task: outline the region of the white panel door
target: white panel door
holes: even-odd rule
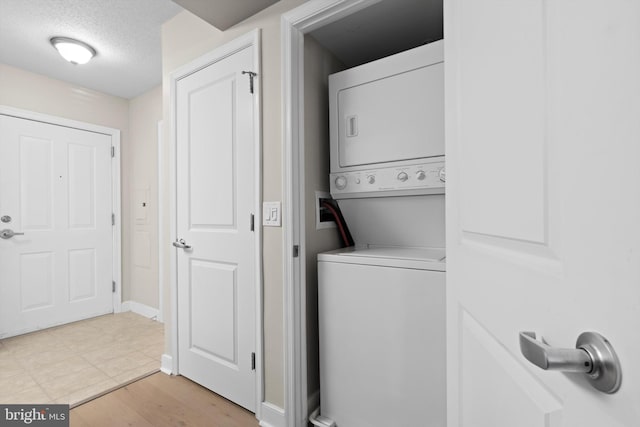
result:
[[[111,216],[112,210],[111,137],[107,135],[24,119],[0,115],[0,217],[5,217],[0,224],[0,230],[10,230],[24,234],[0,240],[0,338],[113,312],[112,271],[113,246]]]
[[[253,69],[253,50],[246,48],[178,81],[176,90],[177,184],[177,239],[183,239],[190,248],[177,249],[179,373],[195,381],[250,410],[255,410],[255,372],[252,366],[252,355],[255,351],[255,236],[252,230],[251,217],[255,199],[254,124],[254,95],[249,92],[249,78],[241,72]]]
[[[457,0],[445,2],[447,159],[448,426],[455,427],[626,427],[640,425],[640,342],[637,331],[640,318],[640,120],[640,3],[627,1]],[[591,387],[585,374],[544,371],[523,358],[519,345],[520,331],[535,331],[552,347],[575,349],[576,339],[584,331],[596,331],[610,340],[622,364],[622,384],[616,394],[605,394]]]

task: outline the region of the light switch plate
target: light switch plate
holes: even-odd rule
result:
[[[272,226],[281,227],[281,202],[263,202],[263,226]]]

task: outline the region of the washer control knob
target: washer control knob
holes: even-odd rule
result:
[[[426,173],[422,170],[418,170],[420,171],[416,172],[416,178],[421,181],[425,179],[426,177]]]
[[[408,180],[408,174],[405,172],[401,172],[397,175],[397,179],[402,182],[404,182]]]
[[[446,174],[445,169],[444,167],[440,169],[438,173],[439,174],[439,178],[441,182],[446,182]]]
[[[338,176],[335,180],[335,184],[337,189],[342,190],[346,188],[347,184],[347,179],[343,176]]]
[[[374,175],[371,175],[367,176],[367,182],[370,184],[374,184],[375,182],[375,177]]]

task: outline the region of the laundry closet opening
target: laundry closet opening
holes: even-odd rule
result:
[[[328,368],[321,359],[331,357],[323,353],[320,336],[323,332],[323,314],[318,312],[318,261],[325,252],[337,250],[344,246],[341,228],[326,220],[327,212],[323,215],[326,222],[320,222],[317,217],[324,198],[336,198],[335,174],[331,164],[331,140],[329,75],[436,42],[443,38],[442,1],[410,0],[385,0],[310,32],[304,36],[304,166],[304,183],[305,253],[307,386],[309,413],[319,407],[322,414],[337,410],[323,393],[320,406],[321,382],[327,394],[332,386],[322,376]],[[444,253],[445,239],[444,184],[431,191],[388,193],[382,197],[362,195],[342,198],[331,203],[343,210],[346,225],[353,236],[356,246],[372,248],[390,246],[409,251],[413,248],[437,250],[428,254],[427,258],[437,259],[441,267],[436,275],[442,283],[438,305],[443,322],[436,334],[444,349]],[[362,309],[377,311],[384,323],[362,331],[360,337],[368,334],[381,341],[384,336],[376,334],[380,328],[401,327],[385,321],[402,316],[403,301],[395,307],[383,305],[384,299],[376,301],[366,288],[367,294],[357,295],[355,304],[339,309],[358,317]],[[444,134],[436,153],[430,153],[422,163],[414,158],[393,165],[405,166],[409,182],[422,182],[418,177],[423,168],[417,164],[431,165],[438,174],[444,164]],[[369,180],[368,170],[378,169],[386,160],[373,158],[367,166],[345,169],[349,173],[360,173],[347,179]],[[357,136],[362,124],[357,117],[343,117],[346,136]],[[398,153],[402,141],[390,138],[386,155]],[[444,388],[424,397],[436,396],[444,414]],[[399,258],[413,257],[422,262],[426,252],[420,252],[415,256],[405,251]],[[413,339],[415,332],[401,330],[405,341]],[[373,96],[375,103],[395,102]],[[374,257],[385,258],[387,254],[383,251],[379,254],[370,253]],[[349,418],[343,418],[342,423],[350,423]],[[444,373],[444,361],[439,368]],[[336,273],[341,280],[344,273]],[[433,309],[424,305],[424,311]],[[398,280],[390,276],[389,281]]]

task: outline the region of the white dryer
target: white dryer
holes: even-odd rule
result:
[[[445,249],[389,247],[369,247],[360,249],[348,248],[318,255],[319,286],[318,291],[319,314],[320,379],[322,415],[340,427],[414,427],[418,426],[441,427],[446,426],[445,329]]]

